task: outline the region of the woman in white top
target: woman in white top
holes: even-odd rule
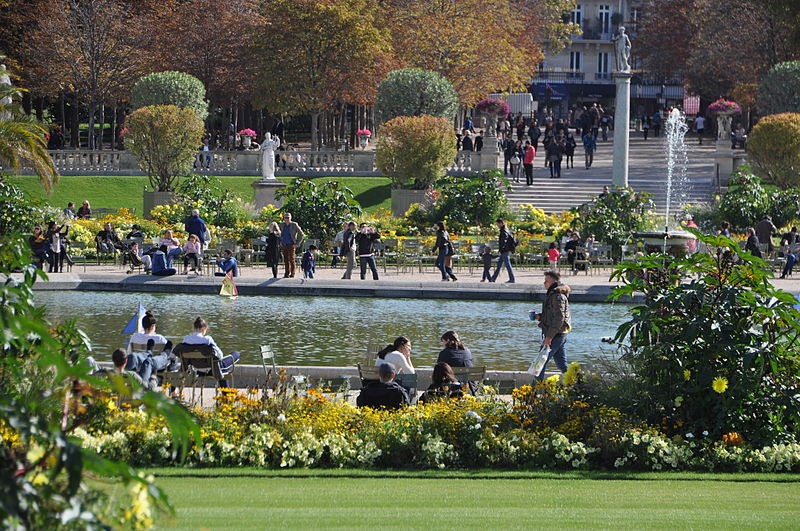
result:
[[[398,373],[407,374],[415,374],[415,369],[411,361],[411,343],[407,338],[400,336],[395,340],[393,344],[389,345],[378,353],[376,361],[376,366],[385,363],[391,363],[396,368]]]

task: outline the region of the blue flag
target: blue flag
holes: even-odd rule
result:
[[[146,313],[146,309],[140,301],[138,311],[134,314],[121,333],[127,335],[129,335],[138,332],[143,332],[142,324],[142,319]]]

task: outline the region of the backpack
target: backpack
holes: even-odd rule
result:
[[[509,232],[509,237],[506,244],[508,251],[513,253],[516,249],[519,244],[519,240],[511,234]]]

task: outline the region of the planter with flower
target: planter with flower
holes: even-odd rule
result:
[[[476,109],[487,116],[487,127],[490,135],[494,135],[498,118],[504,118],[510,114],[510,108],[508,103],[500,99],[494,98],[486,98],[479,101],[476,106]]]
[[[718,140],[728,142],[731,136],[733,115],[741,114],[741,108],[739,104],[733,101],[727,100],[721,98],[711,103],[707,108],[707,115],[716,115],[717,123]]]
[[[242,146],[246,149],[250,149],[252,142],[256,137],[257,135],[255,131],[249,128],[244,128],[237,133],[240,137]]]
[[[359,146],[364,150],[365,150],[372,135],[371,131],[365,128],[363,129],[359,129],[356,133],[359,142]]]

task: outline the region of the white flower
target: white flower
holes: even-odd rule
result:
[[[286,417],[284,413],[280,413],[277,417],[277,420],[280,422],[286,422]]]
[[[690,439],[694,438],[694,435],[692,433],[688,433],[684,436],[688,439]]]
[[[705,429],[702,433],[703,436],[708,436],[709,434],[710,433],[706,430]]]

